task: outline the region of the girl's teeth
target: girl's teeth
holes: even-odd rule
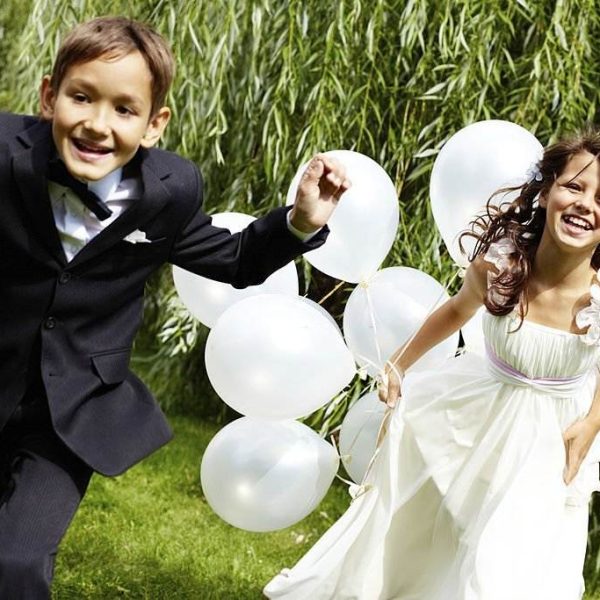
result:
[[[564,220],[569,224],[578,228],[585,230],[591,229],[591,228],[587,223],[583,223],[582,221],[566,216],[568,217],[564,217]]]

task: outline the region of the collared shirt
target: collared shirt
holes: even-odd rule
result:
[[[120,216],[135,200],[141,196],[141,180],[134,178],[121,179],[123,170],[119,168],[97,181],[91,182],[87,185],[100,199],[106,203],[112,212],[110,217],[102,221],[84,205],[75,193],[70,189],[52,181],[48,181],[48,190],[55,222],[67,260],[71,261],[78,252],[107,226]]]
[[[106,227],[115,220],[137,199],[141,197],[142,191],[142,183],[140,178],[128,178],[121,180],[123,168],[118,168],[99,180],[88,183],[89,189],[108,205],[112,213],[110,217],[102,221],[86,207],[72,190],[52,181],[48,181],[48,190],[55,222],[66,258],[70,262],[78,252]],[[290,212],[287,212],[287,225],[289,230],[302,241],[306,242],[312,238],[317,232],[306,234],[293,227],[290,222]]]

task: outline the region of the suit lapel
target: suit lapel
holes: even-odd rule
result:
[[[49,157],[54,150],[51,134],[51,124],[43,122],[39,122],[21,134],[18,139],[25,145],[25,149],[16,152],[13,158],[13,171],[15,179],[23,199],[23,205],[29,216],[32,227],[38,235],[38,239],[47,250],[51,256],[62,267],[67,263],[55,223],[47,188],[46,171]]]
[[[13,159],[14,176],[22,195],[25,208],[29,215],[33,229],[37,232],[41,243],[48,251],[51,257],[62,269],[67,263],[55,223],[47,188],[46,170],[50,156],[55,151],[51,133],[51,124],[47,122],[39,122],[20,134],[18,139],[24,147],[16,152]],[[139,160],[143,187],[142,197],[134,200],[132,204],[127,210],[82,248],[69,264],[70,268],[88,261],[119,242],[130,233],[140,228],[157,214],[169,199],[170,195],[163,182],[171,173],[161,162],[155,160],[149,151],[141,148],[134,160]]]
[[[157,214],[169,199],[170,195],[163,182],[170,174],[161,164],[154,160],[151,153],[141,148],[137,157],[140,161],[143,190],[141,198],[135,199],[130,207],[88,243],[72,260],[69,264],[74,267],[86,262],[102,253],[125,238],[128,234],[140,228]]]

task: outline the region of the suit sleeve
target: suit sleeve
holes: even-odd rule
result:
[[[232,234],[226,229],[213,226],[210,218],[202,209],[202,180],[199,171],[194,167],[196,190],[196,201],[192,214],[179,232],[171,250],[170,262],[184,269],[211,279],[228,283],[238,288],[260,284],[272,273],[303,253],[321,246],[325,241],[329,231],[326,226],[316,235],[307,242],[302,242],[289,231],[286,220],[286,213],[291,207],[276,208],[263,217],[259,218],[239,233]]]

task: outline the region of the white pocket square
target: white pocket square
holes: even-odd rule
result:
[[[151,240],[147,238],[145,232],[138,229],[132,232],[125,237],[124,236],[124,241],[135,244],[138,243],[151,243]]]

